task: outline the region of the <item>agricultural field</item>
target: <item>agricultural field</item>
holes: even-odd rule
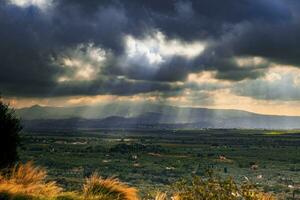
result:
[[[241,130],[237,129],[231,130],[212,129],[202,130],[113,130],[84,130],[46,131],[35,131],[23,133],[21,137],[22,143],[20,150],[20,157],[22,161],[32,161],[36,164],[47,168],[50,179],[56,181],[67,190],[79,189],[84,178],[96,171],[103,177],[109,177],[114,176],[127,183],[138,188],[144,197],[158,190],[163,191],[182,178],[189,179],[196,175],[204,176],[209,169],[219,176],[225,177],[230,176],[239,182],[250,181],[266,192],[273,192],[279,195],[283,195],[287,198],[297,194],[300,183],[300,131]]]

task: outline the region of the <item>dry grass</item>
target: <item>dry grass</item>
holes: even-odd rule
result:
[[[264,193],[261,193],[257,194],[256,198],[259,200],[276,200],[276,198],[271,194]]]
[[[239,193],[246,199],[255,200],[275,200],[277,199],[273,194],[269,193],[262,192],[258,190],[250,184],[243,184],[240,189]]]
[[[93,199],[110,200],[114,199],[115,200],[138,200],[137,190],[119,181],[118,179],[114,178],[108,178],[104,179],[101,177],[96,173],[94,173],[91,177],[87,178],[83,188],[84,198],[85,199],[89,199],[89,200]]]
[[[12,170],[10,174],[5,176],[2,175],[0,179],[0,192],[6,192],[10,194],[21,194],[28,195],[36,197],[52,197],[57,195],[63,190],[57,186],[55,182],[47,182],[46,179],[47,175],[46,170],[38,167],[34,167],[32,163],[28,162],[29,163],[16,165]]]
[[[167,200],[167,194],[163,192],[158,192],[155,197],[155,200]]]

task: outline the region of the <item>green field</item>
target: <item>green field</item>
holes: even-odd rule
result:
[[[231,176],[239,182],[249,180],[266,191],[285,194],[285,196],[291,196],[293,191],[300,185],[300,132],[294,131],[240,130],[234,130],[94,130],[60,131],[56,132],[46,131],[28,132],[22,134],[22,146],[20,150],[20,157],[22,161],[32,160],[37,164],[48,168],[50,179],[55,180],[67,190],[78,189],[84,177],[89,176],[92,172],[97,171],[104,177],[115,176],[121,180],[140,189],[144,196],[157,190],[167,190],[169,185],[183,178],[190,178],[194,175],[204,175],[207,169],[211,169],[221,176]]]

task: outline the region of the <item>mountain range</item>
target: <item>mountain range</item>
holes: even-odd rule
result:
[[[37,105],[26,108],[17,109],[16,112],[20,117],[25,128],[32,129],[52,129],[50,128],[63,129],[68,128],[72,129],[89,128],[234,128],[257,129],[295,129],[300,128],[300,117],[294,116],[263,115],[239,110],[215,109],[188,107],[180,107],[156,104],[135,104],[125,103],[123,104],[106,104],[94,106],[58,107],[46,107]]]

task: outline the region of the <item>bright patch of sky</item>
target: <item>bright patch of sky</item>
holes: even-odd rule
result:
[[[93,43],[83,44],[78,45],[75,49],[70,49],[66,51],[64,55],[60,59],[59,63],[67,72],[62,76],[58,77],[58,82],[75,81],[88,81],[96,79],[97,75],[101,70],[109,54],[104,50],[100,48],[95,46]]]
[[[24,8],[28,7],[33,6],[40,8],[42,10],[46,10],[46,9],[51,7],[53,4],[53,0],[9,0],[10,3],[20,7],[24,7]]]
[[[145,66],[154,68],[158,67],[162,63],[166,62],[175,56],[181,56],[190,59],[194,58],[202,53],[205,48],[205,43],[197,41],[188,43],[189,42],[184,42],[180,40],[174,39],[168,39],[162,32],[156,31],[142,39],[136,38],[128,34],[125,38],[125,48],[126,50],[125,55],[125,61],[128,65],[133,64],[138,65],[142,64]]]

